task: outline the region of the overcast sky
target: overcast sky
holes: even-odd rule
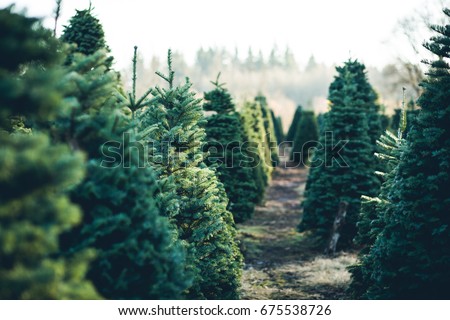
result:
[[[408,55],[409,49],[407,44],[399,39],[393,37],[395,27],[399,19],[409,14],[432,0],[257,0],[155,0],[92,0],[95,15],[101,20],[118,69],[126,67],[131,59],[134,44],[138,45],[141,53],[148,59],[153,55],[164,56],[169,47],[184,54],[188,62],[192,62],[197,48],[210,46],[225,47],[232,51],[236,47],[245,55],[250,45],[256,53],[260,49],[267,55],[275,43],[282,52],[288,45],[300,63],[305,63],[313,53],[317,61],[329,64],[340,63],[350,57],[359,59],[368,65],[380,66],[392,60],[398,55]],[[46,26],[52,27],[53,21],[54,0],[0,0],[0,8],[15,2],[18,9],[26,8],[29,15],[44,17]],[[89,5],[89,0],[63,0],[62,14],[59,25],[59,34],[70,17],[75,14],[75,9],[86,9]]]

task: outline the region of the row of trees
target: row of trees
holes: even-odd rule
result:
[[[217,82],[213,90],[205,94],[205,105],[191,89],[190,81],[175,86],[170,50],[168,57],[168,73],[157,73],[166,83],[165,87],[149,87],[143,96],[137,96],[137,54],[135,48],[132,92],[125,93],[120,82],[120,75],[111,68],[113,59],[109,54],[101,24],[92,14],[92,9],[77,11],[59,41],[35,19],[25,17],[9,8],[0,11],[2,58],[0,69],[0,136],[2,147],[0,154],[1,175],[0,236],[0,297],[4,299],[106,298],[111,299],[235,299],[239,297],[242,257],[238,247],[234,220],[242,221],[251,217],[255,205],[263,200],[265,188],[277,159],[277,150],[270,147],[274,139],[274,122],[263,97],[247,103],[242,113],[237,113],[228,91]],[[215,144],[243,147],[233,160],[244,165],[226,166],[234,149],[226,148],[224,162],[213,161]],[[254,149],[241,146],[246,141],[253,143]],[[205,116],[204,109],[213,113]]]
[[[303,218],[299,226],[299,231],[311,231],[323,244],[330,239],[330,233],[340,204],[345,203],[346,209],[345,223],[340,230],[339,247],[348,248],[355,244],[361,248],[358,264],[350,267],[352,282],[349,290],[354,298],[383,299],[449,299],[448,288],[450,284],[450,257],[448,249],[450,243],[449,186],[450,180],[450,112],[449,103],[450,67],[448,60],[450,33],[450,25],[432,27],[436,34],[425,47],[438,57],[434,60],[425,62],[429,65],[427,77],[422,84],[423,92],[418,102],[421,110],[407,109],[404,103],[401,113],[396,115],[398,136],[388,131],[379,137],[385,124],[380,116],[375,94],[367,79],[364,65],[351,59],[337,69],[338,74],[329,89],[330,111],[323,116],[318,147],[313,157],[303,203]],[[450,10],[444,9],[445,16],[450,17]]]

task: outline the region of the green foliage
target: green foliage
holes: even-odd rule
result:
[[[278,147],[275,132],[274,125],[267,102],[266,98],[262,95],[258,95],[255,100],[261,109],[264,124],[265,136],[265,144],[263,145],[264,151],[266,155],[266,163],[270,166],[273,172],[273,167],[275,167],[279,161],[278,152]]]
[[[182,292],[190,285],[185,270],[185,255],[184,250],[167,218],[160,215],[158,207],[157,185],[153,170],[144,165],[144,145],[135,131],[136,124],[131,120],[131,112],[125,105],[127,101],[119,96],[116,74],[106,70],[105,62],[108,59],[104,51],[98,51],[88,56],[75,54],[69,67],[73,88],[72,95],[77,98],[78,104],[72,109],[70,118],[60,120],[59,129],[72,147],[86,152],[88,157],[87,170],[87,178],[71,193],[72,199],[86,212],[81,226],[63,235],[63,239],[65,255],[69,256],[91,246],[97,250],[98,255],[87,275],[106,299],[174,299],[182,297]]]
[[[365,294],[372,283],[371,277],[373,273],[373,258],[369,255],[373,245],[385,226],[384,217],[384,212],[390,204],[389,193],[393,187],[398,164],[402,147],[405,141],[397,137],[389,131],[386,131],[377,142],[380,152],[374,155],[383,163],[382,167],[386,168],[386,172],[376,172],[383,182],[377,197],[372,197],[362,196],[360,213],[357,224],[358,232],[354,240],[356,244],[362,247],[358,257],[359,259],[358,264],[349,267],[352,277],[352,281],[349,288],[349,292],[353,298],[366,298]]]
[[[298,126],[300,122],[302,113],[302,106],[297,106],[296,110],[295,111],[293,119],[289,128],[288,132],[286,136],[286,141],[294,141],[297,131]]]
[[[62,97],[61,93],[64,88],[55,79],[62,76],[62,71],[52,67],[47,72],[43,72],[37,66],[45,67],[56,64],[60,58],[58,51],[58,42],[51,35],[50,31],[42,27],[39,20],[35,18],[30,18],[11,12],[11,8],[0,10],[0,57],[0,75],[2,79],[0,90],[3,104],[0,113],[0,128],[7,131],[12,131],[11,117],[18,116],[26,117],[31,114],[35,120],[52,120],[55,116],[55,111],[60,107],[59,103]],[[26,68],[26,77],[18,76]],[[38,88],[43,90],[28,90],[31,88]]]
[[[414,124],[415,120],[419,113],[419,109],[411,110],[412,109],[407,109],[405,110],[406,114],[406,121],[407,119],[406,129],[404,130],[404,134],[405,138],[406,138],[411,128]],[[392,115],[392,120],[391,131],[396,133],[398,131],[400,122],[401,122],[402,116],[402,110],[400,109],[395,109],[394,112],[395,112],[393,116]]]
[[[206,131],[207,141],[206,147],[209,152],[209,156],[206,162],[209,166],[213,165],[217,166],[217,172],[220,180],[223,184],[229,199],[228,209],[233,213],[234,220],[237,222],[242,222],[252,217],[258,197],[256,186],[253,177],[253,169],[247,160],[246,162],[245,151],[240,149],[245,141],[244,129],[239,114],[235,111],[235,106],[229,93],[225,88],[216,81],[214,90],[206,93],[204,97],[205,101],[204,106],[205,111],[215,111],[216,113],[211,115],[207,119]]]
[[[246,139],[246,143],[244,143],[243,147],[245,154],[248,158],[248,163],[253,169],[253,175],[257,190],[257,203],[261,203],[263,201],[266,187],[268,184],[272,171],[271,162],[266,160],[268,154],[269,158],[271,153],[267,153],[266,142],[266,135],[261,107],[255,102],[245,102],[241,111],[241,117],[244,128]]]
[[[319,140],[320,148],[315,152],[305,194],[306,199],[303,203],[304,212],[303,219],[299,227],[299,231],[314,230],[323,241],[327,239],[340,202],[345,201],[349,203],[345,224],[342,229],[338,247],[349,247],[356,232],[356,223],[359,211],[361,195],[373,196],[377,193],[379,182],[373,174],[376,164],[373,158],[374,148],[371,144],[371,137],[367,134],[371,132],[375,133],[375,124],[368,121],[375,119],[375,115],[371,115],[376,109],[373,105],[373,91],[367,81],[364,65],[352,60],[345,62],[344,67],[337,67],[338,75],[330,86],[329,97],[331,108],[324,120],[324,131]],[[369,124],[373,126],[371,131]]]
[[[294,139],[293,144],[291,159],[293,159],[295,163],[302,165],[308,165],[311,155],[312,150],[309,148],[313,148],[317,145],[318,137],[318,127],[316,118],[313,111],[303,111],[300,118],[300,122],[296,131],[296,135]]]
[[[156,170],[159,178],[168,181],[167,193],[173,192],[175,203],[164,211],[178,229],[179,237],[189,245],[191,267],[195,272],[194,282],[188,291],[188,297],[193,298],[220,299],[235,299],[239,297],[242,258],[237,245],[233,217],[227,209],[228,201],[224,187],[217,177],[215,171],[205,165],[202,149],[205,142],[205,127],[206,121],[200,99],[195,99],[195,93],[191,91],[191,84],[187,78],[183,86],[173,86],[174,73],[171,66],[171,54],[169,50],[168,62],[169,68],[168,75],[158,73],[169,85],[168,89],[157,87],[150,91],[154,97],[148,103],[148,107],[139,110],[138,116],[142,121],[142,130],[148,130],[147,138],[149,145],[149,161]]]
[[[78,183],[84,176],[83,157],[80,152],[72,152],[64,145],[51,142],[47,133],[34,130],[33,134],[28,130],[26,135],[18,132],[12,135],[3,130],[0,135],[0,299],[95,299],[99,297],[91,283],[85,280],[85,275],[88,264],[95,254],[90,250],[86,250],[69,259],[56,258],[59,248],[58,238],[61,233],[70,229],[80,222],[81,212],[77,206],[71,203],[65,192]],[[42,28],[38,20],[13,13],[8,9],[0,10],[1,55],[3,59],[0,65],[0,112],[2,120],[9,119],[13,116],[25,115],[32,121],[55,117],[56,109],[67,107],[62,98],[60,83],[61,71],[55,65],[59,60],[56,50],[48,53],[48,49],[56,49],[56,42],[50,38],[51,33]],[[20,68],[27,65],[26,71]]]
[[[110,53],[110,50],[106,43],[104,31],[99,19],[95,17],[92,13],[93,8],[90,7],[85,10],[76,10],[76,14],[69,20],[69,25],[64,27],[63,33],[61,39],[64,43],[75,44],[78,46],[73,51],[87,55],[91,55],[102,49]],[[113,59],[112,57],[108,57],[106,64],[109,69],[112,65]],[[70,54],[69,59],[69,64],[72,58]]]
[[[450,31],[450,25],[432,27],[436,34],[426,46],[431,52],[437,56],[436,60],[427,62],[430,67],[427,78],[422,84],[424,91],[419,100],[421,110],[409,132],[392,185],[387,196],[390,201],[382,213],[384,228],[375,241],[368,255],[371,263],[371,282],[363,297],[371,299],[449,299],[450,273],[450,254],[448,249],[450,245],[450,217],[449,213],[450,195],[449,185],[450,181],[450,108],[448,102],[450,98],[450,66],[448,62]],[[450,16],[450,10],[444,9],[447,20]]]
[[[271,116],[272,121],[274,125],[274,130],[277,142],[278,145],[284,142],[284,135],[282,123],[282,120],[280,116],[276,117],[273,111],[274,110],[270,110]]]

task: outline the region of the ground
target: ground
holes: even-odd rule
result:
[[[303,193],[307,176],[307,168],[278,167],[275,171],[271,182],[267,190],[265,205],[257,207],[253,219],[238,225],[239,236],[245,260],[242,288],[242,299],[345,299],[350,276],[346,268],[356,261],[356,253],[339,253],[334,257],[324,256],[322,248],[318,247],[308,234],[296,232],[296,228],[301,218],[300,202]]]

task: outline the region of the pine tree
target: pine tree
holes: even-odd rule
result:
[[[95,17],[92,12],[93,8],[91,6],[87,9],[83,10],[76,10],[76,14],[69,20],[69,25],[64,27],[63,33],[61,37],[61,41],[71,44],[76,44],[77,46],[73,51],[87,55],[91,55],[101,49],[106,50],[109,54],[110,50],[106,43],[104,30],[98,18]],[[104,62],[109,69],[112,65],[113,61],[113,57],[111,56]],[[70,63],[72,55],[69,55],[68,62]]]
[[[73,148],[80,149],[86,152],[88,157],[87,178],[72,192],[72,199],[83,208],[86,213],[82,225],[78,228],[63,235],[62,239],[67,257],[89,246],[95,248],[98,255],[87,275],[106,299],[172,299],[181,298],[183,292],[189,285],[189,280],[186,274],[184,250],[167,218],[160,215],[155,174],[145,163],[144,143],[136,133],[136,124],[132,119],[132,112],[125,105],[129,102],[119,95],[117,79],[115,73],[106,69],[108,58],[103,50],[87,56],[75,54],[69,67],[73,82],[73,95],[79,102],[71,112],[71,117],[60,121],[60,131],[65,133],[65,138]]]
[[[368,116],[372,107],[367,101],[371,101],[371,91],[364,70],[364,66],[358,62],[349,60],[341,67],[337,67],[338,75],[330,86],[329,97],[331,108],[324,121],[324,135],[320,137],[319,143],[320,147],[313,158],[311,170],[303,204],[304,216],[299,228],[300,231],[314,230],[321,240],[326,240],[337,212],[339,203],[344,201],[348,203],[346,222],[341,232],[340,247],[349,247],[356,232],[356,222],[359,211],[361,195],[374,196],[377,192],[379,185],[377,178],[373,175],[376,163],[373,159],[373,152],[374,148],[371,144]]]
[[[450,182],[450,108],[448,103],[450,96],[450,67],[448,60],[450,33],[450,24],[431,27],[437,33],[425,47],[437,56],[436,60],[427,62],[430,66],[427,79],[422,83],[424,91],[418,102],[421,110],[409,132],[394,179],[394,185],[389,189],[388,197],[391,201],[383,212],[385,227],[376,240],[369,254],[372,264],[371,284],[364,296],[370,299],[449,299],[450,273],[450,254],[448,249],[450,245],[450,217],[449,213],[450,193],[448,186]],[[446,18],[450,18],[450,9],[444,9]]]
[[[207,118],[206,132],[207,140],[206,147],[210,154],[207,163],[209,166],[214,165],[218,166],[217,171],[219,177],[224,186],[229,199],[228,210],[232,212],[235,222],[242,222],[252,217],[258,197],[256,186],[253,177],[253,169],[246,160],[245,155],[241,149],[244,142],[244,129],[239,115],[236,111],[235,106],[229,93],[219,82],[219,76],[214,83],[216,89],[204,94],[205,103],[203,107],[205,111],[214,111],[215,113]],[[214,161],[217,158],[220,162]]]
[[[0,78],[0,114],[1,118],[0,133],[0,244],[0,299],[95,299],[100,298],[91,283],[85,280],[85,273],[89,262],[94,254],[91,250],[83,251],[70,259],[56,258],[59,248],[58,235],[75,226],[81,220],[81,210],[71,202],[65,193],[84,177],[83,163],[84,159],[81,153],[73,153],[66,146],[50,141],[48,133],[33,128],[33,132],[8,134],[11,128],[9,120],[13,116],[26,116],[29,121],[42,121],[55,118],[58,109],[67,107],[63,100],[61,78],[65,74],[57,66],[59,61],[58,44],[51,36],[51,32],[43,28],[38,20],[13,13],[11,8],[0,10],[0,43],[1,47]]]
[[[289,128],[288,132],[286,136],[286,141],[294,141],[299,123],[300,123],[302,112],[303,107],[299,105],[296,109],[294,115],[293,119]]]
[[[308,165],[312,150],[310,149],[316,146],[318,139],[318,127],[316,118],[313,111],[303,111],[302,113],[300,122],[296,131],[296,135],[294,139],[293,144],[291,159],[293,159],[296,164],[303,165]]]
[[[196,272],[193,285],[189,290],[188,298],[222,299],[235,299],[239,297],[239,293],[242,259],[235,237],[236,233],[232,214],[227,210],[228,200],[223,185],[216,176],[215,171],[205,165],[202,149],[205,142],[205,127],[206,121],[200,99],[195,99],[195,93],[190,90],[192,85],[187,78],[183,86],[173,86],[174,76],[170,49],[169,49],[168,62],[169,71],[167,75],[157,72],[169,84],[167,89],[157,87],[150,90],[154,98],[148,102],[148,108],[141,109],[139,117],[142,121],[142,128],[149,131],[147,138],[150,146],[149,161],[156,169],[160,179],[171,178],[179,204],[166,212],[178,229],[180,238],[188,243],[191,254],[192,267]]]

